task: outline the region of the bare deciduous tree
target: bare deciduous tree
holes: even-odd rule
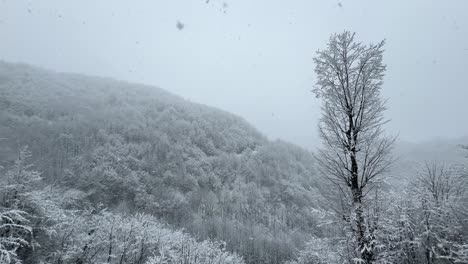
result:
[[[418,217],[421,230],[420,241],[419,245],[424,253],[424,257],[427,263],[436,263],[441,260],[448,260],[454,263],[465,263],[468,258],[466,239],[463,234],[464,224],[465,221],[463,216],[466,206],[463,202],[466,192],[467,181],[462,166],[456,165],[447,165],[446,163],[438,161],[434,161],[425,163],[413,184],[414,196],[418,198],[420,204]]]
[[[438,161],[434,161],[430,162],[425,162],[420,172],[418,173],[417,182],[420,188],[429,193],[436,202],[442,202],[457,197],[461,197],[465,189],[464,179],[462,178],[466,175],[460,172],[464,169],[460,166],[452,165],[447,165],[446,163]]]
[[[338,34],[332,35],[326,49],[318,51],[314,61],[316,65],[315,69],[318,79],[314,92],[317,97],[322,99],[322,116],[319,126],[320,135],[324,143],[318,159],[323,174],[339,188],[345,200],[349,203],[353,216],[351,224],[356,243],[357,258],[366,263],[372,263],[374,256],[374,251],[372,239],[373,228],[369,228],[369,222],[364,213],[363,205],[367,193],[374,187],[377,180],[389,167],[392,161],[390,154],[395,138],[385,136],[382,127],[388,121],[383,118],[383,113],[386,108],[385,103],[380,94],[385,70],[385,66],[382,62],[383,49],[384,41],[374,45],[366,45],[355,41],[355,33],[345,32]]]

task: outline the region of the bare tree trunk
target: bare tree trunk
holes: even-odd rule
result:
[[[107,263],[110,263],[111,261],[112,255],[113,239],[113,226],[111,226],[111,228],[109,236],[109,243],[108,254]]]
[[[367,229],[363,213],[362,196],[362,191],[359,185],[358,171],[358,167],[357,162],[355,156],[355,149],[351,149],[351,164],[352,171],[351,184],[351,188],[353,199],[353,207],[355,215],[356,235],[357,240],[358,244],[358,250],[360,254],[362,259],[367,263],[371,263],[373,255],[371,250],[371,246],[368,242],[368,240],[366,237]]]

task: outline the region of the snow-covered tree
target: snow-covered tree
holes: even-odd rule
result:
[[[374,224],[370,216],[366,215],[366,209],[367,193],[374,187],[380,177],[388,168],[391,162],[390,153],[395,138],[384,136],[383,127],[386,121],[383,116],[383,112],[386,108],[385,101],[381,97],[380,92],[383,81],[385,66],[382,61],[384,41],[374,45],[365,45],[355,40],[355,34],[346,31],[340,34],[332,35],[326,49],[318,51],[314,61],[316,65],[317,85],[313,92],[322,100],[322,115],[319,125],[319,130],[323,143],[318,160],[322,172],[341,192],[344,204],[349,208],[343,214],[351,213],[342,217],[348,220],[354,236],[352,241],[355,245],[355,258],[365,263],[372,263],[374,259]]]
[[[419,214],[417,219],[421,234],[420,243],[422,249],[427,263],[436,263],[436,260],[446,260],[460,263],[462,259],[466,260],[467,256],[463,256],[463,249],[468,241],[462,235],[462,220],[458,214],[457,210],[464,206],[459,203],[466,195],[467,182],[466,175],[460,174],[456,166],[449,166],[444,163],[436,162],[429,162],[424,165],[414,185],[414,192],[418,198],[419,206]]]
[[[1,175],[0,180],[0,195],[1,199],[0,210],[0,263],[21,263],[21,259],[18,253],[20,249],[23,249],[32,246],[31,242],[33,235],[33,230],[30,224],[30,214],[26,211],[29,209],[27,199],[30,194],[33,187],[40,179],[39,173],[31,169],[32,165],[27,162],[27,158],[31,156],[27,148],[22,148],[17,159],[11,169]]]
[[[18,255],[18,250],[21,248],[28,247],[30,244],[30,238],[32,235],[32,229],[29,225],[28,214],[25,212],[20,210],[0,208],[0,263],[6,263],[4,264],[15,263],[22,263],[21,259]]]
[[[388,264],[391,263],[412,264],[419,263],[419,253],[420,241],[416,216],[419,210],[415,201],[414,197],[410,195],[411,192],[407,190],[402,190],[397,192],[392,191],[386,194],[382,202],[383,211],[381,217],[379,229],[376,232],[376,248],[379,254],[376,259],[376,263]]]
[[[306,244],[304,250],[300,251],[297,260],[288,262],[288,264],[307,264],[311,263],[318,264],[327,264],[344,263],[348,256],[343,255],[343,252],[346,252],[342,243],[341,244],[342,238],[311,238]]]
[[[44,201],[42,209],[47,218],[44,228],[52,239],[52,250],[44,251],[44,261],[48,263],[144,263],[225,263],[240,264],[244,261],[236,254],[229,253],[225,248],[225,242],[198,241],[180,230],[172,230],[162,224],[153,216],[142,214],[129,215],[112,212],[100,207],[81,210],[64,209],[66,201],[63,197],[63,191],[49,188],[46,192],[37,193],[39,199]],[[80,193],[72,192],[76,195]]]
[[[421,168],[414,179],[410,181],[408,186],[405,190],[389,193],[384,201],[385,205],[380,227],[376,233],[378,250],[377,263],[404,263],[408,264],[431,263],[466,263],[468,259],[467,250],[468,242],[463,223],[465,219],[461,213],[466,210],[467,204],[463,202],[466,196],[467,179],[461,167],[438,162],[427,162]]]

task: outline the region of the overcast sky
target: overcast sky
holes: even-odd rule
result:
[[[386,1],[368,0],[321,1],[303,0],[173,0],[121,1],[114,0],[43,1],[0,0],[0,59],[11,62],[23,62],[59,71],[84,73],[155,85],[191,100],[220,108],[242,116],[270,138],[281,138],[309,148],[318,145],[317,130],[320,103],[310,91],[315,82],[313,58],[316,50],[324,48],[330,34],[347,30],[356,31],[358,40],[374,43],[385,38],[387,42],[384,60],[388,68],[382,95],[389,99],[389,110],[385,113],[392,121],[389,127],[390,133],[399,133],[401,140],[420,141],[436,138],[450,138],[468,135],[468,0],[430,1],[391,0]]]

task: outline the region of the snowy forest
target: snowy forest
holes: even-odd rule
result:
[[[308,88],[311,102],[319,106],[317,122],[312,124],[318,135],[314,150],[282,138],[273,138],[236,113],[193,101],[157,86],[90,74],[72,73],[0,59],[0,264],[91,264],[95,263],[130,264],[435,264],[468,263],[468,136],[429,140],[417,143],[403,140],[404,132],[396,133],[387,127],[398,117],[386,115],[393,105],[386,95],[388,71],[386,57],[391,39],[368,41],[358,32],[343,30],[328,33],[318,50],[313,50],[312,68],[306,70],[315,77]],[[190,30],[190,25],[177,20],[176,34]],[[222,2],[221,13],[229,12],[230,3]],[[461,109],[458,123],[467,115]],[[270,99],[266,96],[259,99],[259,104]],[[34,15],[34,10],[27,9],[28,15]],[[340,1],[337,8],[345,8]]]

